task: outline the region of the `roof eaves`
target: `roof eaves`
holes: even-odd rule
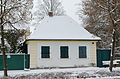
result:
[[[101,41],[101,39],[28,39],[25,41],[38,41],[36,40],[43,41]]]

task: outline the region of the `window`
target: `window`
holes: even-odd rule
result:
[[[60,49],[60,57],[63,58],[69,58],[68,53],[68,46],[61,46]]]
[[[79,58],[87,58],[86,51],[86,46],[79,46]]]
[[[50,58],[50,47],[48,46],[42,46],[41,49],[41,58]]]

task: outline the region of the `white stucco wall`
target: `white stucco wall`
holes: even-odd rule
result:
[[[32,52],[28,51],[31,53],[36,53],[37,54],[36,57],[31,56],[30,55],[31,59],[37,58],[35,60],[37,59],[37,67],[43,68],[44,67],[67,67],[82,66],[90,66],[92,62],[93,63],[97,64],[96,63],[96,43],[95,41],[93,45],[92,42],[93,41],[36,41],[36,46],[33,46],[34,45],[32,44],[33,42],[32,40],[30,43],[29,41],[29,45],[31,45],[32,45],[32,46],[33,47],[37,47],[35,52],[33,50]],[[41,58],[41,46],[50,46],[50,58]],[[68,46],[69,48],[69,58],[60,58],[60,46]],[[79,58],[79,46],[86,46],[87,48],[87,58]],[[29,47],[31,46],[28,47],[29,51],[31,49],[33,49]],[[31,62],[31,65],[32,65],[33,62]],[[29,54],[32,55],[34,54]],[[33,67],[34,67],[34,66],[30,66]],[[34,42],[35,43],[35,40]]]

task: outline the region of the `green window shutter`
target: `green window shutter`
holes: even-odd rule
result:
[[[69,58],[68,53],[68,46],[61,46],[60,49],[60,57],[63,58]]]
[[[41,49],[41,58],[50,58],[50,47],[48,46],[42,46]]]
[[[86,46],[79,46],[79,58],[87,58],[86,51]]]

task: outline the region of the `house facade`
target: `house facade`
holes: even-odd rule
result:
[[[30,55],[30,68],[36,68],[53,67],[71,67],[88,66],[96,66],[96,42],[100,40],[100,38],[95,36],[91,34],[71,18],[67,16],[55,16],[49,17],[49,16],[43,19],[41,23],[40,22],[34,31],[27,40],[28,48],[28,52]]]

